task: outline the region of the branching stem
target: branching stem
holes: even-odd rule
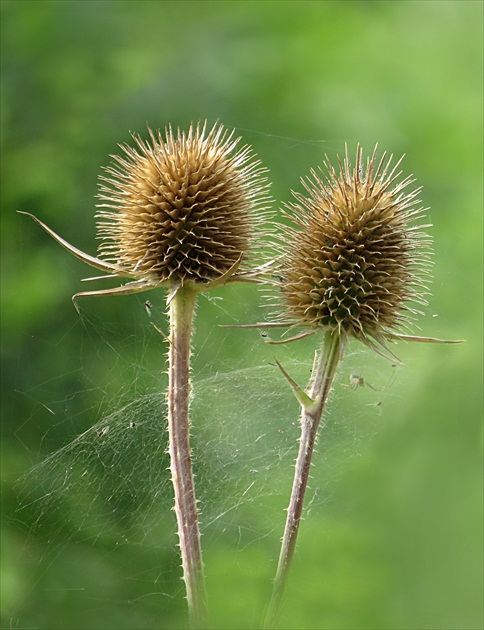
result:
[[[336,332],[327,332],[325,336],[324,343],[321,353],[315,357],[312,374],[307,393],[313,404],[302,406],[301,423],[301,435],[298,455],[296,460],[295,473],[279,560],[271,598],[265,619],[264,628],[273,628],[276,623],[295,549],[299,526],[302,514],[304,498],[307,486],[314,447],[324,407],[338,366],[343,353],[344,339]]]
[[[169,353],[169,375],[168,420],[170,463],[175,500],[175,508],[182,562],[183,578],[185,582],[191,628],[206,628],[207,620],[205,586],[198,520],[198,512],[194,485],[189,438],[190,358],[190,350],[196,294],[192,288],[186,286],[178,289],[169,304],[170,324]]]

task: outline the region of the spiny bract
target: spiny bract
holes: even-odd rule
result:
[[[283,313],[278,316],[291,324],[337,330],[342,335],[355,337],[374,347],[372,340],[381,345],[395,333],[405,329],[416,311],[415,304],[425,305],[426,288],[425,283],[429,265],[430,239],[421,229],[430,226],[414,224],[424,215],[417,196],[421,189],[407,190],[414,180],[409,176],[396,183],[401,173],[397,171],[400,161],[390,170],[391,156],[385,164],[385,153],[377,164],[375,149],[364,170],[362,162],[362,150],[358,145],[355,168],[351,169],[347,148],[343,164],[339,161],[339,174],[326,157],[324,164],[329,173],[311,171],[311,176],[302,182],[309,196],[293,192],[296,201],[286,205],[285,215],[292,223],[284,228],[284,235],[279,246],[280,253],[279,284],[283,298]]]

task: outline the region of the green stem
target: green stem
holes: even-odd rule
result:
[[[191,287],[180,287],[169,303],[170,322],[168,420],[170,465],[175,498],[175,505],[184,581],[185,581],[190,622],[191,628],[205,628],[207,624],[205,585],[198,521],[198,513],[191,459],[189,438],[190,350],[196,296],[196,292]]]
[[[313,402],[302,406],[301,423],[301,435],[298,455],[296,460],[295,473],[279,559],[272,595],[266,615],[264,624],[264,628],[273,628],[276,623],[295,549],[298,532],[309,475],[313,451],[323,411],[335,374],[343,353],[344,342],[341,336],[336,332],[326,332],[321,353],[315,357],[312,374],[307,393]]]

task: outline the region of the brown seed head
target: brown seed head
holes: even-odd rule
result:
[[[414,225],[423,215],[424,209],[417,206],[419,189],[411,191],[406,190],[413,181],[410,176],[396,183],[401,173],[396,172],[401,160],[390,170],[391,157],[385,164],[385,153],[377,164],[376,147],[364,170],[361,147],[357,148],[355,169],[351,169],[347,151],[338,173],[326,158],[327,175],[311,171],[311,177],[302,182],[309,196],[293,193],[296,201],[287,205],[285,214],[293,224],[287,227],[280,248],[280,286],[284,301],[284,320],[293,324],[337,330],[342,334],[355,337],[373,346],[371,339],[383,344],[395,332],[406,328],[416,310],[414,304],[426,304],[424,297],[427,292],[424,280],[428,273],[430,246],[429,237],[420,230],[429,225]]]
[[[113,156],[116,163],[105,170],[107,174],[100,185],[101,210],[97,213],[100,257],[125,269],[127,273],[157,284],[176,285],[188,282],[205,284],[213,282],[231,270],[235,273],[239,262],[244,263],[255,248],[253,241],[254,230],[264,219],[263,204],[268,201],[266,185],[262,175],[266,172],[255,159],[249,147],[236,148],[239,142],[219,124],[207,132],[206,123],[189,129],[188,133],[177,131],[176,137],[170,127],[165,131],[165,140],[159,131],[155,134],[149,129],[150,141],[145,143],[138,135],[133,135],[137,148],[120,145],[126,156]]]

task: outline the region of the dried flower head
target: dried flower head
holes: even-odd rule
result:
[[[430,226],[414,224],[424,215],[417,196],[421,189],[408,190],[414,180],[409,176],[396,183],[402,173],[397,171],[400,159],[390,171],[391,159],[384,154],[377,163],[376,148],[364,169],[361,147],[357,147],[355,168],[351,168],[347,150],[343,164],[339,161],[338,173],[326,157],[324,164],[328,173],[311,171],[311,177],[302,182],[309,196],[294,192],[295,202],[287,204],[285,214],[290,220],[280,246],[280,286],[284,302],[282,319],[293,325],[336,330],[345,337],[354,337],[377,349],[374,342],[386,350],[385,341],[399,336],[418,312],[415,305],[425,305],[426,288],[425,283],[429,264],[430,238],[421,230]]]
[[[252,159],[248,148],[233,152],[238,142],[219,125],[206,134],[204,128],[191,126],[187,134],[178,132],[176,138],[171,128],[166,131],[166,140],[149,130],[151,143],[144,142],[139,136],[133,136],[138,150],[126,145],[121,147],[127,157],[115,157],[118,166],[105,169],[109,177],[101,177],[102,182],[99,208],[104,208],[96,216],[101,219],[98,225],[101,238],[100,255],[108,261],[166,284],[190,282],[208,283],[224,275],[248,252],[256,218],[253,211],[260,197],[263,187],[260,177],[262,171]]]
[[[193,285],[195,289],[202,290],[230,281],[250,281],[257,277],[258,270],[254,268],[255,256],[266,216],[265,204],[269,201],[265,173],[248,146],[238,147],[240,140],[218,123],[209,132],[205,124],[190,127],[187,133],[167,127],[164,140],[161,133],[149,131],[150,141],[145,141],[133,134],[135,146],[119,145],[125,156],[112,156],[116,163],[105,169],[107,175],[101,177],[98,218],[99,258],[89,256],[72,246],[36,219],[61,245],[86,262],[114,276],[131,278],[134,282],[112,289],[79,293],[75,296],[133,293],[161,286],[170,287],[172,291],[185,284]]]

